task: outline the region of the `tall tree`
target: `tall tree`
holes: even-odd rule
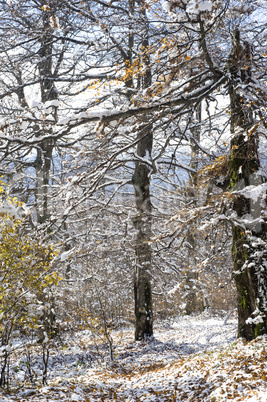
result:
[[[234,267],[233,273],[237,288],[238,310],[238,335],[250,340],[267,332],[267,284],[266,215],[266,177],[262,175],[259,153],[260,122],[256,120],[254,113],[251,107],[251,96],[250,91],[256,84],[252,76],[252,57],[250,44],[246,41],[242,43],[239,29],[236,28],[233,35],[233,45],[228,64],[230,75],[229,93],[231,104],[231,130],[233,137],[231,141],[231,150],[229,160],[229,177],[230,183],[229,187],[234,193],[233,209],[236,213],[237,219],[233,227],[233,243],[232,252]],[[253,191],[257,193],[253,198]]]
[[[135,168],[132,181],[134,186],[137,215],[135,219],[135,225],[137,232],[135,251],[136,255],[135,275],[134,280],[135,308],[136,323],[135,326],[135,339],[140,340],[147,336],[153,336],[153,321],[152,298],[151,282],[152,268],[152,252],[150,243],[152,232],[152,207],[150,193],[150,179],[152,171],[151,169],[153,142],[153,128],[149,116],[142,116],[139,128],[137,150],[136,154],[138,159],[135,163]],[[142,53],[141,62],[143,65],[143,70],[140,82],[142,90],[149,88],[152,84],[152,80],[149,51],[149,42],[148,37],[149,23],[146,14],[145,5],[145,1],[137,1],[142,25]]]

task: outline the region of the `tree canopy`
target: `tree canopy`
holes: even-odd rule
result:
[[[0,51],[1,129],[0,138],[1,172],[11,187],[11,192],[28,205],[27,227],[41,239],[61,244],[61,255],[56,269],[64,278],[65,289],[61,297],[68,299],[71,307],[76,303],[102,317],[104,309],[107,318],[126,316],[134,298],[137,341],[153,334],[153,297],[159,311],[168,305],[168,298],[175,294],[179,300],[179,311],[205,308],[210,304],[209,297],[214,290],[219,300],[232,275],[235,279],[238,293],[239,334],[249,339],[266,332],[266,272],[265,259],[266,237],[266,123],[265,20],[266,5],[262,1],[206,0],[157,1],[151,0],[96,1],[50,0],[1,1]],[[76,300],[72,293],[75,286],[79,291]],[[131,298],[129,291],[133,280],[134,284]],[[234,268],[230,268],[231,251]]]

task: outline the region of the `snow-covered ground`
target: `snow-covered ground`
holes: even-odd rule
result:
[[[110,361],[108,347],[98,340],[93,340],[89,331],[83,331],[73,335],[66,335],[62,344],[52,351],[49,362],[48,385],[43,386],[37,382],[33,387],[29,382],[25,388],[25,367],[17,362],[16,376],[20,379],[20,385],[16,391],[12,389],[7,393],[1,391],[0,402],[13,401],[104,401],[192,401],[207,402],[232,400],[237,401],[267,401],[267,364],[266,337],[260,337],[256,340],[248,343],[236,338],[237,320],[233,318],[207,317],[208,316],[190,317],[179,317],[171,322],[155,323],[154,339],[141,342],[133,342],[134,328],[123,328],[112,333],[113,338],[114,360]],[[41,357],[34,361],[33,372],[41,374]]]

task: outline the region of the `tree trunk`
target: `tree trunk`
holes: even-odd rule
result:
[[[48,2],[43,1],[43,6],[48,5],[50,6],[43,10],[43,34],[41,35],[40,42],[38,70],[40,79],[40,84],[41,100],[43,104],[48,101],[56,100],[58,97],[54,82],[53,65],[53,28],[50,22],[51,18],[55,15],[56,2],[52,0]],[[50,139],[44,139],[38,146],[35,162],[36,180],[36,187],[35,191],[36,197],[36,207],[37,221],[42,224],[48,222],[49,216],[49,196],[50,174],[54,148],[54,142]],[[53,300],[52,298],[51,308],[43,314],[40,320],[42,325],[38,335],[38,342],[42,343],[45,338],[45,333],[51,338],[55,337],[58,331],[53,305]],[[36,136],[47,136],[52,134],[52,130],[51,125],[44,120],[44,124],[39,126],[37,130]],[[46,383],[46,364],[48,361],[49,351],[44,349],[44,351],[47,355],[46,360],[44,358],[45,369],[44,367],[43,382]],[[52,106],[52,115],[56,122],[57,116],[57,108]],[[41,294],[40,299],[45,301],[45,295]]]
[[[257,124],[253,121],[251,112],[245,97],[239,93],[238,88],[240,84],[249,84],[251,74],[250,70],[251,58],[248,44],[241,46],[239,31],[235,30],[233,48],[229,60],[229,68],[231,75],[231,80],[229,90],[231,105],[231,131],[233,135],[231,143],[231,148],[229,162],[229,170],[230,190],[235,191],[233,205],[233,209],[236,214],[238,223],[233,225],[233,238],[232,255],[234,267],[233,273],[237,290],[238,312],[238,335],[250,340],[261,334],[267,334],[267,261],[266,238],[266,223],[263,216],[262,211],[266,204],[265,193],[263,199],[254,201],[244,196],[244,190],[249,186],[259,185],[264,181],[259,171],[260,163],[258,155],[258,139]]]
[[[153,130],[152,126],[149,122],[149,118],[144,116],[140,125],[139,132],[139,141],[137,147],[137,156],[148,161],[148,163],[140,161],[135,162],[135,169],[132,181],[134,186],[136,208],[137,212],[135,222],[135,226],[137,231],[135,248],[136,262],[134,279],[135,313],[136,322],[135,327],[135,339],[140,340],[153,335],[153,320],[152,299],[151,282],[152,252],[150,242],[151,238],[152,224],[152,207],[150,197],[150,184],[151,166],[153,141]],[[143,36],[142,47],[143,51],[142,58],[142,63],[145,69],[141,79],[141,84],[143,89],[148,88],[151,84],[151,75],[148,36],[148,25],[143,0],[139,0],[138,5],[143,27]]]
[[[185,312],[189,315],[193,313],[200,312],[203,304],[200,299],[200,292],[197,291],[196,286],[199,274],[194,268],[197,264],[196,258],[198,245],[197,244],[197,231],[196,229],[197,223],[194,223],[188,227],[186,239],[188,244],[188,266],[189,268],[186,273],[185,286],[185,291],[186,291],[184,299],[186,304],[185,308]],[[190,146],[191,150],[191,156],[190,167],[196,171],[194,172],[189,172],[189,182],[188,195],[195,206],[197,206],[198,178],[197,173],[199,162],[199,155],[200,151],[199,146],[201,131],[202,107],[201,102],[196,106],[193,116],[195,125],[191,130]]]
[[[136,325],[135,330],[135,339],[140,340],[148,336],[153,336],[153,330],[152,295],[151,288],[150,271],[152,263],[152,254],[150,245],[152,220],[151,212],[152,208],[150,198],[150,169],[145,163],[137,161],[135,167],[135,171],[133,177],[137,213],[135,221],[135,227],[137,231],[135,251],[136,257],[136,262],[134,284]],[[151,127],[147,127],[148,133],[139,142],[137,148],[137,155],[141,157],[151,154],[152,146],[152,132]],[[140,135],[144,135],[142,130]]]
[[[52,0],[49,5],[49,9],[43,11],[43,34],[40,39],[40,45],[39,54],[40,60],[38,64],[39,75],[41,79],[40,81],[41,101],[44,103],[48,101],[56,100],[58,97],[53,78],[54,75],[52,70],[53,60],[53,28],[51,25],[50,21],[55,12],[55,5]],[[37,218],[39,223],[45,223],[49,217],[48,202],[50,172],[54,146],[53,141],[46,139],[40,143],[35,161],[36,175],[36,200]],[[39,127],[38,131],[41,136],[52,134],[52,129],[47,126],[45,121],[43,127]],[[57,119],[57,107],[51,106],[52,114],[55,120]]]

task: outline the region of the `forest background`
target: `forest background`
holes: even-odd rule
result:
[[[266,191],[266,6],[264,1],[201,0],[183,1],[123,0],[119,1],[10,0],[1,2],[0,51],[0,109],[1,121],[0,148],[2,181],[1,186],[1,336],[2,364],[1,385],[5,385],[13,337],[19,332],[36,337],[43,346],[44,362],[48,359],[50,341],[59,333],[77,328],[102,329],[112,354],[111,328],[135,322],[135,340],[153,336],[153,320],[209,310],[213,312],[238,310],[238,334],[249,340],[267,332]]]

